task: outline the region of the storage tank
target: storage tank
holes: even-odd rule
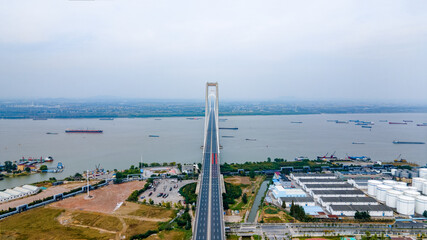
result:
[[[368,195],[373,196],[375,197],[376,195],[376,186],[381,184],[383,182],[376,180],[368,180]]]
[[[416,187],[409,186],[408,185],[407,190],[415,191],[419,191],[418,190]]]
[[[427,195],[427,181],[422,183],[424,184],[421,186],[423,186],[422,191],[423,194],[426,195]]]
[[[396,204],[396,209],[398,213],[405,215],[412,215],[414,214],[415,206],[415,199],[412,197],[407,196],[403,195],[399,195],[401,196],[398,196]]]
[[[392,186],[385,185],[381,184],[383,185],[377,185],[376,188],[376,197],[378,201],[385,202],[386,200],[386,191],[394,188],[390,187]]]
[[[402,192],[409,189],[407,188],[409,187],[401,185],[397,185],[392,188],[399,191],[403,191]]]
[[[407,196],[414,197],[414,198],[422,194],[419,193],[421,192],[409,190],[407,190],[402,193]]]
[[[423,186],[423,182],[426,182],[427,180],[423,178],[413,178],[412,181],[412,186],[417,188],[418,191],[422,191]]]
[[[407,183],[405,182],[396,182],[397,185],[406,186],[407,186]]]
[[[422,215],[427,209],[427,196],[423,196],[421,195],[416,197],[415,210],[415,212]]]
[[[396,181],[392,180],[384,180],[383,183],[385,185],[391,186],[395,186],[396,185]]]
[[[391,190],[387,190],[386,195],[386,205],[392,208],[396,208],[396,203],[397,197],[403,194],[401,191],[396,191],[398,190],[389,189]]]
[[[422,178],[427,179],[427,168],[420,168],[419,171],[419,177]]]

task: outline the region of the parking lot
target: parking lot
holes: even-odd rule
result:
[[[156,179],[152,188],[147,190],[147,191],[140,195],[140,201],[143,201],[143,199],[149,200],[151,198],[154,202],[156,204],[163,202],[167,202],[178,203],[180,200],[182,204],[184,199],[178,192],[180,188],[190,183],[196,182],[196,180],[187,180],[177,181],[177,179]],[[158,195],[163,194],[160,196]]]

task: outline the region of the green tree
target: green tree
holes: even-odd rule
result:
[[[247,204],[248,200],[247,198],[247,194],[245,192],[242,197],[242,200],[244,204]]]
[[[29,173],[30,171],[31,173],[31,170],[28,166],[27,168],[26,166],[25,171]]]
[[[47,170],[49,168],[45,165],[41,165],[39,169],[43,171],[43,170]]]
[[[427,211],[426,209],[423,213],[423,216],[427,218]]]
[[[282,208],[286,208],[286,202],[284,200],[282,203]]]
[[[250,178],[253,179],[255,178],[255,171],[253,170],[252,169],[249,173]]]

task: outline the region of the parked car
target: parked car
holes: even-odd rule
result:
[[[151,196],[153,193],[154,192],[150,192],[148,196]]]

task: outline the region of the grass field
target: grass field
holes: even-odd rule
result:
[[[134,211],[129,213],[129,215],[131,215],[149,218],[173,218],[175,215],[175,210],[167,209],[159,207],[154,206],[150,206],[142,204],[140,204],[138,209]]]
[[[228,235],[226,236],[227,240],[239,240],[239,236],[235,235]]]
[[[125,235],[130,237],[131,236],[138,234],[141,234],[146,232],[149,230],[155,230],[158,228],[158,224],[157,222],[143,221],[132,219],[125,218],[124,220],[127,225],[128,225],[128,229],[126,230]]]
[[[292,222],[295,220],[290,216],[285,212],[286,211],[281,210],[274,206],[264,206],[259,216],[258,221],[258,222],[262,220],[266,223],[281,223]]]
[[[50,239],[54,240],[58,239],[110,239],[115,238],[115,234],[101,233],[99,231],[86,228],[61,225],[56,219],[59,215],[66,210],[49,208],[43,207],[45,208],[39,208],[9,217],[0,221],[0,231],[1,239]]]
[[[80,212],[77,212],[73,213],[72,217],[74,221],[73,223],[83,225],[100,228],[105,229],[111,231],[121,231],[123,227],[123,226],[119,219],[116,217],[98,213]]]

